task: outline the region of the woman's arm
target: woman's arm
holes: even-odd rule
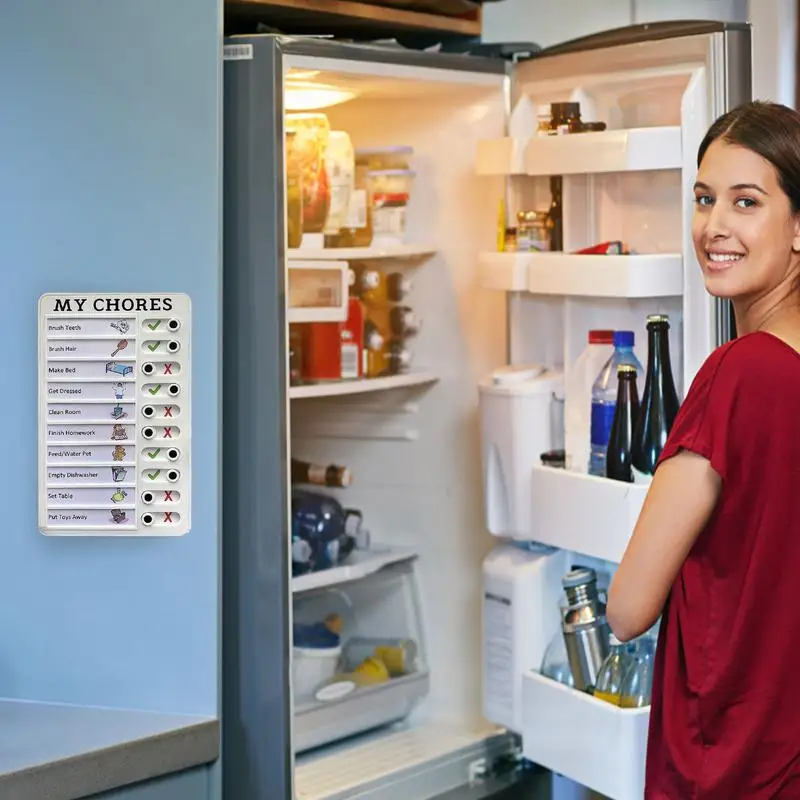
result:
[[[616,637],[622,641],[627,641],[647,631],[660,615],[674,581],[691,548],[713,512],[721,490],[722,481],[707,459],[690,451],[682,450],[658,467],[630,541],[610,588],[607,615],[609,623]]]

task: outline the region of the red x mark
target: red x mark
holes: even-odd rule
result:
[[[172,406],[165,406],[164,409],[164,417],[172,417]]]
[[[172,438],[171,429],[171,427],[165,427],[164,430],[164,438]]]
[[[171,517],[173,512],[164,512],[164,522],[167,523],[171,523],[172,521]]]
[[[172,363],[165,363],[164,366],[164,374],[167,375],[172,375]]]
[[[172,491],[165,491],[164,502],[169,502],[173,501],[172,495]]]

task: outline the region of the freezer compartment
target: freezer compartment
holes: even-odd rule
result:
[[[354,734],[404,719],[429,691],[427,654],[422,629],[421,604],[415,576],[415,561],[405,560],[343,585],[323,587],[294,595],[293,620],[296,638],[303,626],[330,626],[339,631],[340,653],[322,668],[314,672],[314,655],[297,647],[297,637],[293,643],[294,748],[298,752],[333,742]],[[392,652],[387,653],[379,649],[387,644]]]
[[[621,255],[583,255],[560,253],[534,253],[522,252],[496,253],[488,252],[479,255],[479,281],[482,288],[529,292],[535,294],[566,296],[638,298],[680,296],[683,291],[683,260],[681,254]]]
[[[288,270],[288,322],[293,323],[330,322],[345,322],[347,318],[348,288],[348,264],[343,261],[333,261],[321,262],[292,260]]]
[[[630,484],[567,470],[535,465],[532,472],[531,502],[533,507],[531,538],[536,541],[615,563],[620,562],[639,515],[648,489],[648,485]]]
[[[644,794],[645,759],[650,709],[621,709],[563,685],[531,670],[523,675],[522,703],[523,727],[523,754],[528,759],[614,800],[641,800]]]

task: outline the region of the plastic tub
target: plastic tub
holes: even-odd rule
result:
[[[388,169],[384,170],[370,170],[367,174],[373,232],[373,244],[398,244],[405,242],[406,222],[406,213],[415,172],[410,170],[398,169]]]
[[[399,145],[390,147],[360,148],[355,151],[356,164],[365,166],[370,170],[381,170],[394,169],[407,170],[409,166],[409,160],[415,150],[410,146]]]
[[[316,689],[335,675],[342,652],[342,646],[326,648],[315,648],[293,647],[293,691],[296,699],[307,699],[312,698]]]

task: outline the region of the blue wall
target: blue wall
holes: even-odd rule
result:
[[[0,0],[0,284],[3,382],[0,397],[4,456],[0,461],[0,696],[210,714],[218,711],[218,634],[220,366],[221,205],[220,146],[221,17],[219,0]],[[193,299],[193,530],[174,540],[51,539],[37,532],[36,506],[37,444],[36,306],[42,292],[183,291]]]

